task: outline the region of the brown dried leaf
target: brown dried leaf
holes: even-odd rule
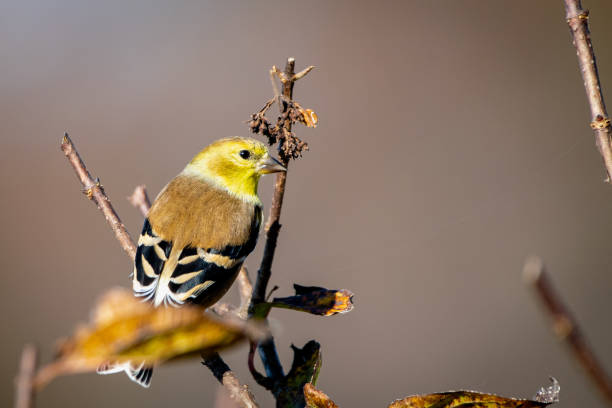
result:
[[[543,407],[547,404],[534,401],[506,398],[493,395],[467,391],[456,391],[443,393],[415,396],[408,397],[402,400],[397,400],[390,404],[388,408],[453,408],[457,407],[482,408],[518,408]]]
[[[180,308],[162,307],[157,308],[134,297],[129,290],[121,289],[113,289],[106,293],[98,303],[92,315],[92,324],[77,329],[74,335],[63,343],[57,360],[41,369],[36,378],[36,384],[40,387],[58,375],[73,373],[93,371],[101,364],[110,361],[116,362],[137,361],[152,365],[185,356],[196,355],[202,352],[214,351],[231,345],[247,337],[255,341],[261,340],[266,337],[266,332],[254,323],[231,318],[220,319],[195,306],[184,306]]]
[[[319,390],[309,383],[308,383],[303,386],[303,391],[307,408],[338,408],[338,406],[323,392]]]
[[[251,115],[251,119],[247,122],[252,132],[256,134],[261,134],[265,137],[267,137],[270,145],[276,143],[276,141],[278,130],[277,128],[272,126],[268,119],[264,115],[276,100],[276,98],[273,98],[268,101],[260,111]]]
[[[453,408],[457,407],[474,408],[527,408],[544,407],[554,402],[558,402],[558,396],[560,389],[557,379],[551,378],[553,384],[549,387],[540,389],[537,394],[534,400],[507,398],[491,394],[486,394],[473,391],[454,391],[434,394],[410,396],[401,400],[397,400],[391,403],[388,408]]]
[[[291,125],[297,122],[302,123],[308,127],[316,127],[318,120],[316,113],[310,109],[303,109],[297,102],[280,95],[269,100],[260,111],[251,115],[251,119],[247,122],[252,132],[256,134],[260,134],[268,139],[268,143],[271,145],[277,144],[279,155],[282,161],[286,161],[299,158],[304,151],[308,150],[308,144],[296,136],[291,130]],[[280,113],[274,126],[265,115],[274,102],[278,102]]]
[[[270,305],[274,307],[286,308],[323,316],[329,316],[340,313],[345,313],[351,311],[354,307],[352,301],[354,294],[350,291],[345,289],[337,290],[329,290],[325,288],[317,287],[307,287],[295,284],[293,285],[297,295],[283,298],[274,298]]]
[[[317,126],[318,122],[318,117],[316,113],[312,110],[310,109],[304,109],[300,107],[299,106],[299,111],[301,115],[301,119],[300,122],[301,122],[308,127],[310,127],[314,128]]]

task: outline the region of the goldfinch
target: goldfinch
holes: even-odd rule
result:
[[[185,303],[191,303],[207,307],[218,301],[232,285],[246,257],[255,247],[262,221],[262,205],[257,193],[259,179],[264,174],[287,170],[279,162],[270,156],[264,143],[251,139],[234,137],[216,141],[197,154],[178,176],[169,182],[160,193],[151,207],[139,238],[133,273],[133,290],[135,295],[151,302],[156,306],[164,305],[179,306]],[[134,381],[147,388],[151,382],[152,367],[124,364],[107,364],[97,369],[101,375],[124,371]]]

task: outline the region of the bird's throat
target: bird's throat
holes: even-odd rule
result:
[[[258,184],[260,175],[255,173],[246,175],[238,172],[227,172],[223,174],[218,174],[212,173],[204,174],[200,171],[192,167],[192,165],[188,165],[183,171],[184,175],[200,178],[214,186],[225,191],[238,198],[246,202],[261,205],[261,202],[257,194]]]

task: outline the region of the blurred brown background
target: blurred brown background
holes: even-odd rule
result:
[[[44,362],[51,359],[54,341],[86,319],[96,296],[113,285],[129,285],[130,263],[97,210],[80,192],[80,186],[58,147],[64,130],[69,131],[94,176],[100,177],[119,214],[135,237],[143,218],[125,199],[137,184],[146,183],[153,198],[198,150],[219,137],[249,134],[244,122],[272,95],[267,70],[294,55],[298,70],[312,63],[318,68],[295,87],[296,100],[319,113],[318,129],[297,128],[312,149],[291,166],[282,219],[283,226],[271,284],[280,286],[279,295],[292,294],[291,283],[352,289],[356,294],[354,312],[326,319],[287,311],[272,312],[280,358],[289,368],[291,343],[301,346],[313,337],[322,344],[324,362],[318,385],[344,407],[384,407],[391,400],[413,394],[465,388],[528,398],[553,375],[561,381],[561,407],[598,407],[604,403],[550,329],[550,320],[521,279],[522,264],[529,253],[543,256],[559,288],[579,318],[602,362],[612,371],[610,310],[612,306],[612,187],[603,183],[604,169],[594,144],[586,101],[561,1],[243,2],[63,1],[0,2],[0,153],[3,280],[0,295],[2,337],[0,390],[4,401],[12,400],[12,381],[23,343],[33,341],[42,347]],[[39,407],[178,406],[213,406],[218,385],[196,359],[158,368],[150,390],[141,389],[122,375],[102,377],[93,374],[59,378],[39,395]],[[590,0],[592,33],[604,89],[612,102],[612,2]],[[223,354],[229,363],[252,388],[263,407],[272,405],[271,396],[253,383],[246,370],[246,347]],[[264,178],[259,191],[267,206],[274,179]],[[261,254],[261,244],[247,262],[254,273]]]

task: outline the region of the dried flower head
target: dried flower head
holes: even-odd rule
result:
[[[260,134],[268,139],[270,145],[278,143],[278,152],[282,160],[286,161],[300,157],[303,151],[309,150],[307,143],[298,138],[291,129],[293,124],[298,122],[303,124],[308,127],[316,127],[318,120],[316,113],[310,109],[304,109],[296,102],[283,96],[279,96],[268,101],[260,111],[251,115],[251,119],[248,123],[250,128],[253,133]],[[273,127],[270,121],[264,116],[276,100],[279,103],[280,113]]]

